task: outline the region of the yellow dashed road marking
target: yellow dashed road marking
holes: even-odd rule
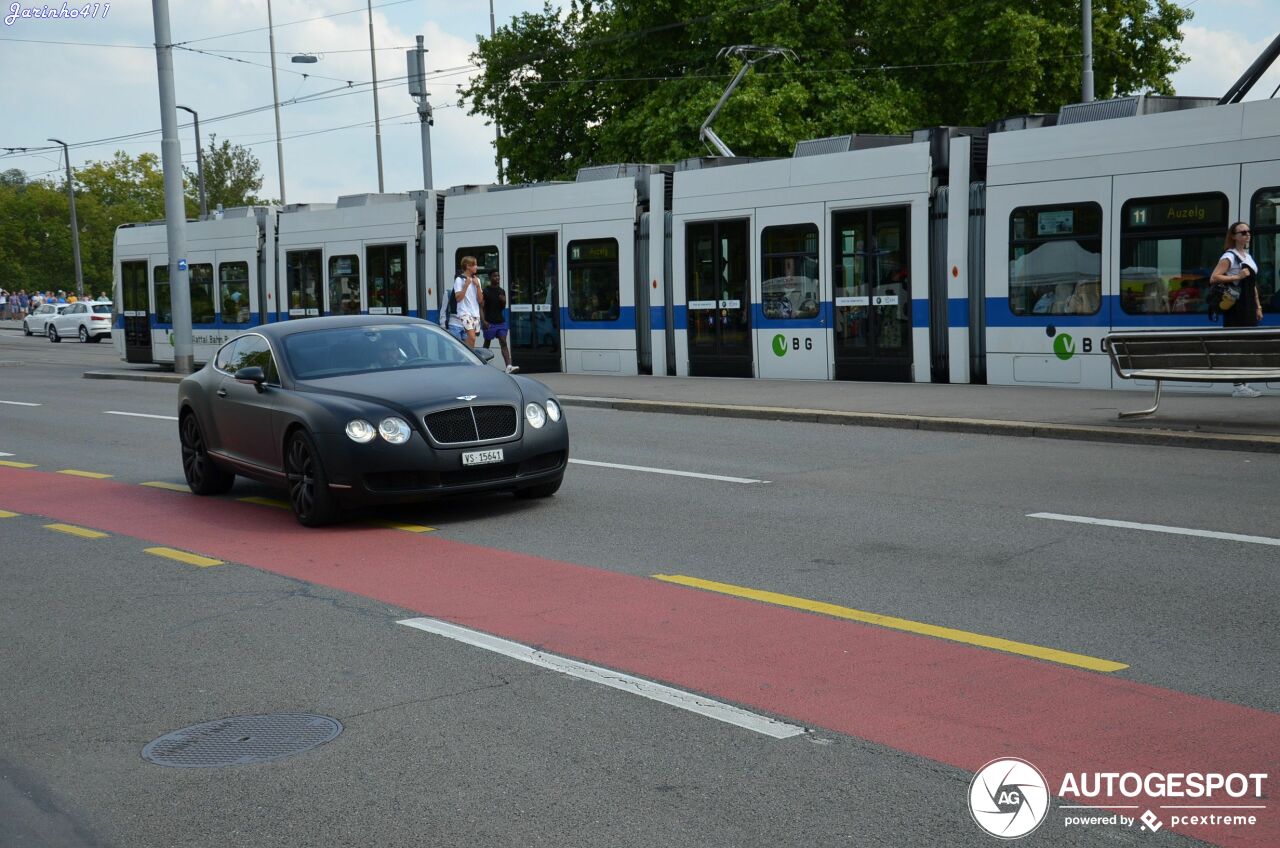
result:
[[[16,461],[0,460],[0,466],[25,469],[38,467],[36,464]]]
[[[653,578],[677,584],[856,621],[1036,658],[1101,672],[1112,672],[1128,668],[1127,664],[1025,643],[843,607],[833,604],[685,576],[657,574]]]
[[[64,469],[57,472],[57,473],[93,479],[107,479],[114,475],[103,473],[70,469]]]
[[[190,488],[185,485],[166,482],[154,481],[140,483],[144,486],[186,493],[190,493]]]
[[[170,559],[202,568],[224,564],[223,561],[167,547],[153,547],[145,549],[146,553]]]
[[[48,529],[87,539],[93,539],[106,538],[109,534],[77,526],[59,523],[53,523],[44,525]]]
[[[21,514],[5,510],[0,510],[0,518],[10,518],[17,517]]]
[[[239,498],[238,500],[242,502],[288,510],[292,508],[289,503],[275,499],[270,498],[253,496],[249,497]]]
[[[368,523],[372,525],[389,529],[393,529],[416,533],[422,533],[435,532],[436,528],[420,525],[389,521],[375,520]]]

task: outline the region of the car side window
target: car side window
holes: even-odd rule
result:
[[[253,367],[258,367],[262,368],[268,383],[279,383],[278,375],[269,344],[263,337],[256,335],[245,335],[236,340],[233,353],[230,359],[230,363],[226,370],[233,374],[242,368]]]

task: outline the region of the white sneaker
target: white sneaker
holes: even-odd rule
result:
[[[505,368],[505,373],[511,374],[519,370],[519,366],[507,365]]]
[[[1246,384],[1242,384],[1235,387],[1231,396],[1238,398],[1256,398],[1262,396],[1262,392],[1255,389]]]

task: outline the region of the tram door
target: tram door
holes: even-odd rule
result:
[[[909,207],[890,207],[833,213],[832,219],[834,270],[834,363],[836,379],[878,381],[910,381],[912,348],[910,280]]]
[[[121,262],[122,301],[116,306],[123,318],[123,329],[125,345],[125,358],[127,362],[152,363],[152,344],[150,328],[148,288],[148,264],[146,260]]]
[[[739,219],[690,224],[686,228],[686,292],[690,374],[694,376],[753,377],[749,259],[749,219]]]
[[[505,287],[508,293],[509,337],[513,364],[525,372],[561,372],[557,236],[553,234],[508,237],[508,277]]]

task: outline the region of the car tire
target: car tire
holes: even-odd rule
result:
[[[180,436],[183,470],[188,485],[192,492],[198,495],[216,495],[223,494],[230,490],[235,480],[235,474],[219,466],[208,454],[207,445],[197,418],[194,412],[187,412],[182,418],[180,424]]]
[[[285,448],[285,472],[288,480],[290,504],[299,523],[308,527],[318,527],[331,524],[338,518],[338,506],[335,498],[329,489],[327,476],[314,441],[305,430],[297,430],[292,434]]]
[[[61,338],[52,323],[47,326],[46,334],[50,342],[55,343],[60,343]]]
[[[88,343],[90,339],[88,332],[86,327],[82,326],[79,328],[78,335],[79,341],[82,343]]]
[[[538,499],[550,497],[556,493],[561,486],[563,481],[563,475],[554,480],[546,483],[519,489],[514,492],[515,497],[519,499]]]
[[[33,335],[28,323],[24,320],[22,327],[24,335],[29,337]]]

